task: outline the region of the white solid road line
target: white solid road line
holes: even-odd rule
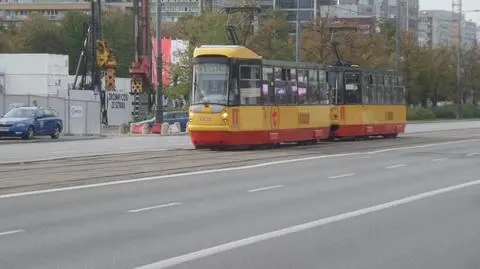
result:
[[[399,164],[395,165],[387,166],[386,169],[393,169],[397,168],[404,167],[407,165],[405,164]]]
[[[174,202],[172,203],[162,204],[160,205],[147,207],[138,209],[128,210],[129,213],[136,213],[150,210],[155,209],[170,207],[175,206],[181,205],[184,203],[178,202]]]
[[[20,233],[25,231],[23,230],[9,230],[11,231],[0,232],[0,236],[3,236],[15,234]]]
[[[223,244],[193,252],[171,258],[154,263],[134,268],[135,269],[160,269],[172,267],[177,265],[207,257],[216,254],[246,246],[272,239],[307,230],[324,226],[328,224],[337,222],[388,209],[402,205],[412,203],[421,200],[473,186],[480,185],[480,180],[476,180],[469,182],[451,186],[426,192],[421,193],[401,199],[392,201],[353,211],[313,221],[262,234]]]
[[[272,186],[265,187],[254,189],[248,190],[248,192],[256,192],[270,190],[284,187],[284,185],[276,185]]]
[[[475,156],[480,154],[480,153],[470,153],[465,156],[470,157]]]
[[[24,196],[44,194],[56,192],[80,190],[84,189],[104,187],[122,184],[133,183],[156,180],[162,180],[189,176],[202,175],[222,172],[244,170],[259,168],[290,163],[302,162],[323,159],[330,158],[376,154],[389,152],[391,151],[406,150],[439,146],[480,141],[480,139],[465,139],[467,140],[462,140],[436,143],[412,146],[408,146],[391,148],[367,152],[357,152],[338,154],[313,156],[301,158],[281,160],[237,167],[223,168],[182,173],[158,176],[139,178],[124,180],[74,186],[25,192],[0,195],[0,199],[4,199]]]
[[[353,176],[356,174],[353,173],[347,173],[349,174],[344,174],[333,176],[328,177],[328,179],[332,179],[341,178]]]
[[[435,162],[444,161],[448,158],[439,158],[435,159],[430,160],[433,162]]]

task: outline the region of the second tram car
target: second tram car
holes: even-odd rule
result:
[[[395,137],[400,133],[404,132],[406,120],[405,89],[402,76],[398,76],[394,71],[370,70],[352,66],[334,66],[328,68],[328,81],[330,92],[332,105],[331,114],[331,120],[330,139],[346,137],[363,137],[374,136]]]

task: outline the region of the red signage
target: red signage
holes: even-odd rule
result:
[[[232,113],[232,117],[233,125],[238,125],[238,109],[233,109]]]
[[[279,108],[277,106],[273,106],[271,112],[271,128],[274,129],[278,128],[279,122]]]

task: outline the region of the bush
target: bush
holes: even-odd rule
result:
[[[480,118],[480,109],[478,106],[472,105],[465,105],[463,108],[463,117],[466,118]]]
[[[454,107],[450,106],[446,106],[442,107],[438,107],[433,110],[436,118],[439,119],[456,119],[457,115],[456,110]]]
[[[408,109],[407,120],[415,121],[416,120],[423,120],[446,119],[456,119],[457,115],[457,106],[441,106],[443,107],[438,107],[434,109],[430,108],[417,107]],[[480,118],[480,107],[475,105],[463,105],[463,118],[469,119],[476,118]]]
[[[436,116],[432,110],[421,107],[414,107],[416,108],[412,108],[408,109],[407,118],[407,120],[431,120],[436,118]]]

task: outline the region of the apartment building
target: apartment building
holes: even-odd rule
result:
[[[60,20],[66,12],[73,11],[82,11],[89,12],[91,4],[89,0],[0,0],[0,19],[4,22],[14,22],[24,20],[31,12],[38,12],[44,14],[49,20]],[[202,0],[161,0],[162,4],[162,20],[167,21],[176,21],[181,17],[187,14],[199,14],[201,10]],[[133,6],[132,0],[102,0],[104,8],[118,8],[122,10],[132,10]],[[151,9],[152,17],[156,18],[156,0],[151,0]],[[210,0],[213,1],[221,1],[219,0]]]
[[[162,21],[169,21],[171,22],[176,21],[180,18],[186,15],[193,14],[200,14],[202,9],[202,5],[206,3],[207,0],[161,0],[162,6]],[[156,17],[156,8],[157,0],[151,0],[151,15],[154,21]],[[209,0],[212,1],[216,1],[214,0]]]
[[[24,20],[30,13],[34,12],[43,14],[50,20],[58,20],[62,19],[66,12],[73,11],[82,11],[89,12],[91,5],[90,1],[60,0],[0,0],[0,20],[3,22],[15,22]],[[133,4],[125,1],[104,1],[104,8],[116,8],[124,10],[131,9]]]
[[[420,45],[428,47],[450,46],[458,44],[458,24],[456,23],[458,16],[453,16],[452,11],[442,10],[425,10],[420,12],[420,17],[418,33],[418,40]],[[463,15],[462,20],[461,37],[462,35],[462,46],[467,47],[473,47],[477,41],[477,30],[478,28],[476,23],[472,21],[467,21]]]
[[[477,42],[477,25],[475,22],[471,21],[464,21],[462,24],[462,41],[463,45],[467,48],[471,48],[475,46]]]

